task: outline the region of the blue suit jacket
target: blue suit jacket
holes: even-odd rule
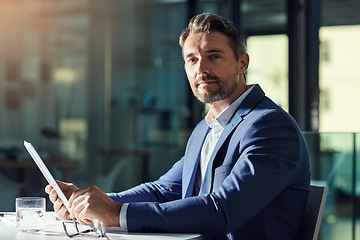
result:
[[[257,240],[274,239],[278,240],[297,239],[309,190],[310,177],[309,156],[307,147],[302,135],[295,121],[284,111],[269,99],[265,95],[259,86],[255,87],[243,101],[225,128],[215,148],[210,160],[199,196],[192,196],[197,168],[202,145],[209,128],[204,120],[197,125],[189,139],[184,156],[165,174],[154,182],[142,184],[124,192],[108,194],[115,200],[123,203],[129,202],[127,213],[127,225],[129,231],[173,232],[204,233],[204,239],[226,239]]]

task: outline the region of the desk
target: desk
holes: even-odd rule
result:
[[[0,239],[4,240],[64,240],[69,239],[64,232],[62,225],[62,221],[55,220],[55,216],[54,212],[46,212],[46,224],[45,231],[36,233],[28,233],[18,232],[15,223],[15,212],[3,212],[4,217],[0,217]],[[201,240],[202,236],[199,234],[191,234],[169,233],[139,233],[125,232],[118,228],[107,228],[107,234],[109,239],[112,240],[120,239],[123,240]],[[72,239],[99,239],[92,236],[83,235],[80,237],[75,237]]]

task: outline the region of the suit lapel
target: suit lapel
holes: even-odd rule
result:
[[[221,147],[232,131],[240,124],[242,120],[254,107],[265,95],[259,85],[255,85],[254,89],[252,90],[240,105],[238,109],[234,115],[224,129],[216,145],[209,161],[202,185],[200,191],[199,195],[202,195],[206,193],[210,193],[212,185],[213,179],[212,172],[214,159],[218,152]]]
[[[188,149],[186,151],[185,155],[186,157],[184,161],[183,171],[183,175],[182,196],[183,198],[192,196],[198,165],[199,160],[202,146],[208,132],[210,128],[207,125],[204,119],[194,131],[188,145]]]
[[[216,155],[222,145],[229,135],[237,125],[241,122],[243,118],[238,114],[237,113],[232,119],[226,126],[223,131],[215,147],[208,164],[204,178],[202,185],[200,189],[200,194],[198,195],[202,195],[210,192],[212,184],[212,180],[213,176],[212,175],[213,163]]]

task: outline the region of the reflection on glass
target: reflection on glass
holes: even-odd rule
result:
[[[248,83],[258,83],[264,90],[267,96],[273,100],[284,109],[288,111],[288,41],[288,37],[285,35],[268,35],[264,36],[253,36],[247,38],[247,50],[250,56],[250,63],[247,75],[247,79]]]
[[[319,82],[320,94],[319,115],[320,127],[320,131],[352,131],[356,132],[360,131],[360,109],[356,106],[360,106],[360,44],[360,25],[354,25],[350,26],[340,26],[322,27],[320,30],[320,40],[321,44],[320,49]]]
[[[191,119],[195,111],[188,108],[190,92],[183,67],[183,62],[178,40],[180,32],[187,26],[187,2],[183,0],[153,0],[91,1],[87,0],[69,1],[18,0],[20,1],[0,1],[0,106],[0,177],[3,173],[19,184],[23,184],[23,162],[27,160],[23,150],[22,141],[27,140],[39,146],[39,151],[44,160],[61,163],[64,168],[77,167],[66,172],[61,168],[55,169],[57,178],[86,185],[93,184],[103,187],[110,186],[109,191],[119,190],[139,184],[145,176],[154,180],[171,167],[174,162],[180,158],[192,126]],[[14,169],[1,169],[1,163],[20,162]],[[127,174],[116,174],[116,169],[126,164]],[[109,176],[113,176],[111,185],[105,179]],[[40,192],[44,188],[40,186],[33,191]],[[33,189],[25,187],[28,194],[32,193]],[[9,204],[3,210],[14,206]]]
[[[350,133],[326,133],[304,132],[305,138],[309,147],[311,161],[312,183],[328,186],[329,190],[326,202],[319,238],[321,240],[337,240],[335,239],[351,240],[353,235],[353,230],[359,231],[360,224],[356,219],[357,210],[360,203],[360,168],[355,166],[360,166],[360,150],[359,146],[360,134]]]

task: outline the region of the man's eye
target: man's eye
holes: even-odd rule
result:
[[[222,57],[219,55],[211,55],[210,58],[213,59],[219,59]]]
[[[196,63],[197,59],[193,58],[191,58],[187,61],[191,64]]]

